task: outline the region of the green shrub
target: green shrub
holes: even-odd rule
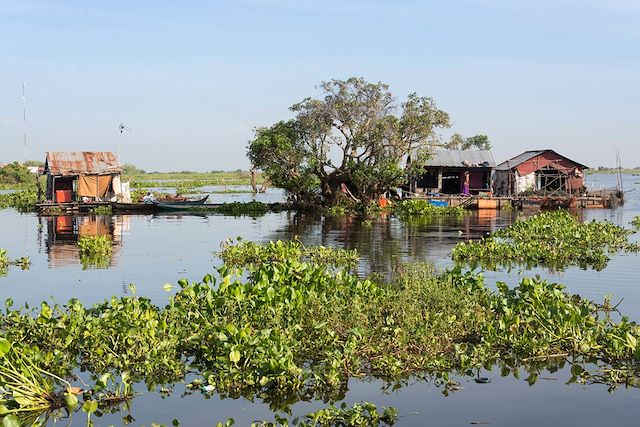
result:
[[[84,268],[92,267],[103,268],[107,268],[111,262],[112,246],[111,239],[105,235],[99,235],[97,236],[81,236],[78,241],[78,244],[80,260]]]
[[[487,238],[476,241],[463,242],[456,245],[452,252],[452,259],[457,262],[461,262],[493,269],[501,265],[509,265],[513,263],[523,264],[529,267],[540,265],[560,270],[574,264],[584,269],[591,268],[601,271],[607,264],[609,259],[608,255],[617,251],[638,252],[640,248],[638,244],[630,243],[628,239],[633,232],[608,222],[600,222],[594,221],[582,223],[566,211],[542,212],[525,220],[516,222],[504,229],[494,232]]]
[[[9,208],[14,208],[20,212],[26,213],[27,212],[32,212],[36,210],[36,205],[38,201],[36,190],[24,190],[6,194],[0,194],[0,209]]]
[[[432,205],[429,201],[421,199],[411,199],[409,200],[405,200],[399,201],[392,205],[393,212],[402,217],[423,216],[462,216],[468,213],[468,211],[461,207],[441,207]]]

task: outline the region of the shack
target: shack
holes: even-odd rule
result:
[[[422,193],[430,195],[449,194],[462,194],[465,180],[465,174],[469,173],[469,193],[476,195],[482,192],[491,192],[492,171],[496,164],[490,150],[470,150],[435,150],[424,164],[424,173],[410,185],[410,190],[414,193]]]
[[[43,173],[47,177],[45,197],[49,202],[58,204],[79,202],[84,203],[116,200],[122,191],[120,176],[122,171],[115,155],[111,152],[47,152]]]
[[[586,190],[584,176],[584,170],[589,168],[550,149],[527,151],[496,166],[494,178],[494,194],[501,196],[515,196],[527,193],[542,195],[576,195],[583,194]]]

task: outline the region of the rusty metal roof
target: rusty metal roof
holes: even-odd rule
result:
[[[542,150],[530,150],[523,153],[508,160],[503,162],[496,166],[496,170],[502,171],[506,171],[515,168],[519,165],[525,162],[546,152],[550,152],[557,156],[575,164],[579,166],[583,169],[589,169],[586,165],[581,164],[564,156],[559,154],[553,150],[549,149],[544,149]]]
[[[115,155],[111,152],[46,152],[45,173],[58,176],[58,175],[67,176],[90,174],[88,175],[118,173],[122,172]]]
[[[488,150],[468,149],[470,150],[436,150],[432,153],[430,158],[426,161],[425,166],[438,167],[451,167],[472,168],[476,167],[483,168],[491,168],[495,167],[495,162],[490,151]]]

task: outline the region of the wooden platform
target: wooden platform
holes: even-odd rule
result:
[[[614,208],[623,204],[624,200],[614,196],[607,194],[571,197],[549,196],[509,197],[448,195],[428,196],[426,195],[412,198],[426,199],[435,202],[444,203],[448,206],[482,210],[521,209],[549,209],[566,208],[589,209],[597,209]]]

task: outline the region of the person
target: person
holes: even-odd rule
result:
[[[469,173],[467,170],[464,175],[463,192],[464,195],[468,195],[470,194],[469,187]]]
[[[143,203],[154,203],[157,201],[152,193],[153,192],[148,192],[143,198]]]

